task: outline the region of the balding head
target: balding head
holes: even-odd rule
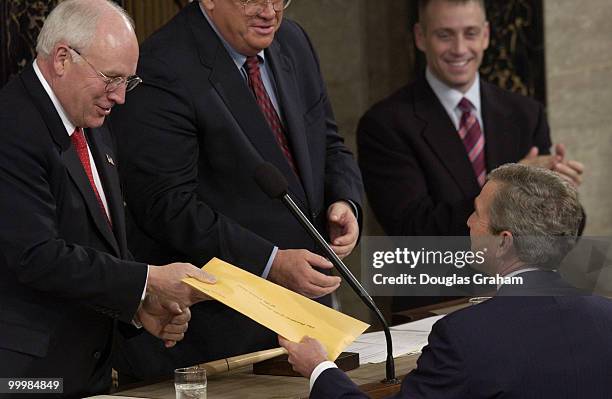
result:
[[[100,127],[115,104],[122,104],[125,100],[125,85],[121,85],[110,92],[108,82],[115,78],[126,78],[135,74],[138,57],[138,45],[131,18],[118,5],[106,0],[66,0],[58,5],[47,18],[39,36],[37,47],[37,63],[70,120],[78,127]]]
[[[56,44],[63,42],[80,49],[84,49],[89,46],[96,35],[96,31],[99,27],[99,22],[104,21],[104,25],[112,23],[121,30],[134,33],[133,22],[129,15],[120,7],[114,3],[106,0],[66,0],[55,7],[46,19],[37,40],[37,45],[36,49],[39,57],[50,56]]]

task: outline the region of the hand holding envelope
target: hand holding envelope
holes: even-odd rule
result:
[[[241,313],[289,340],[299,343],[305,335],[314,338],[321,342],[328,354],[329,360],[335,360],[342,351],[347,346],[366,329],[369,325],[318,303],[305,297],[218,259],[214,258],[202,268],[216,277],[216,284],[207,284],[192,278],[185,278],[184,282]]]

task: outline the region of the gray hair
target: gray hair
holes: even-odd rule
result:
[[[492,201],[489,216],[491,233],[498,234],[506,230],[513,234],[514,245],[518,258],[524,263],[546,268],[556,268],[560,262],[574,246],[583,214],[576,189],[553,171],[519,164],[506,164],[489,173],[488,180],[500,183],[500,187]]]
[[[64,41],[71,46],[80,50],[87,48],[93,40],[97,27],[100,16],[110,8],[118,12],[134,30],[134,23],[131,17],[120,6],[109,0],[86,1],[80,0],[65,0],[56,6],[46,19],[37,40],[37,44],[36,48],[37,54],[44,56],[49,56],[57,43]]]

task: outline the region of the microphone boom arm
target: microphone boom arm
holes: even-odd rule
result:
[[[348,283],[361,299],[376,315],[378,319],[382,324],[384,333],[386,338],[387,353],[386,366],[386,379],[381,382],[391,384],[398,383],[395,374],[392,345],[392,340],[388,324],[371,297],[364,289],[347,267],[335,253],[293,200],[286,192],[279,198],[290,210],[299,221],[304,228],[308,231],[328,257],[340,274]]]

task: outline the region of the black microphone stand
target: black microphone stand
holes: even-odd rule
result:
[[[386,366],[386,379],[381,382],[387,384],[396,384],[400,381],[396,377],[393,357],[392,340],[388,324],[373,300],[342,261],[335,253],[293,200],[286,191],[280,199],[290,210],[303,226],[315,240],[319,246],[325,253],[343,278],[347,281],[353,290],[358,294],[360,298],[376,315],[378,319],[382,324],[386,340],[387,351]]]

